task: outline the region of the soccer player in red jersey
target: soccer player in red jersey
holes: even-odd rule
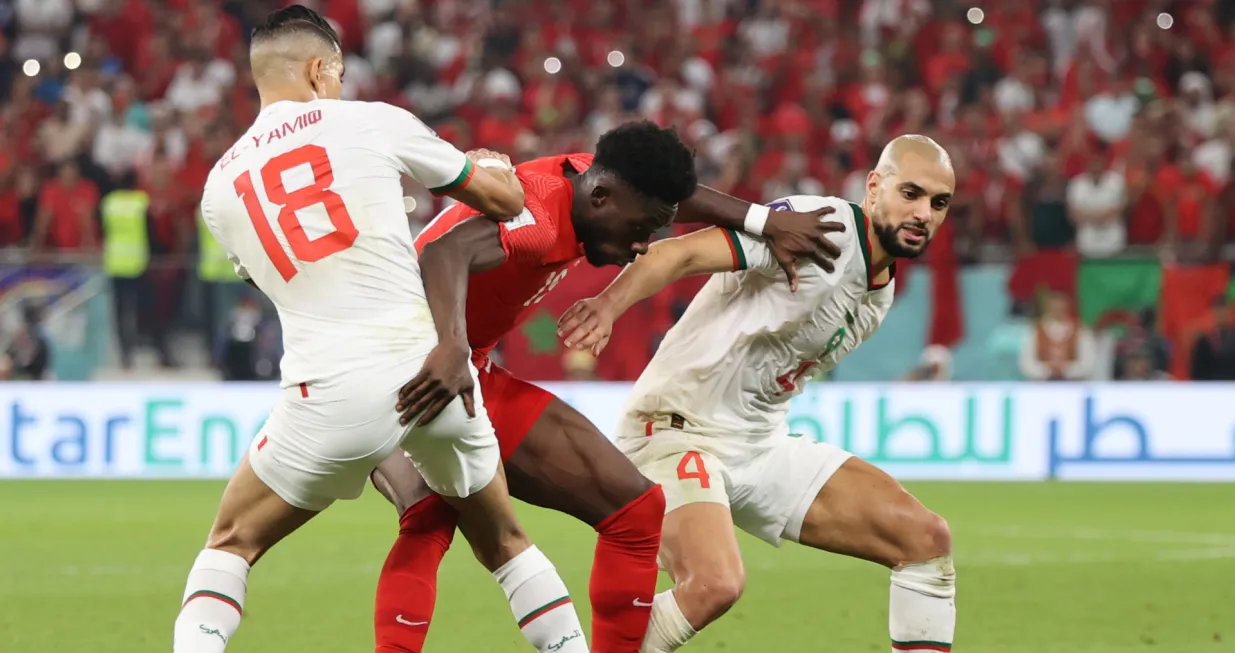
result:
[[[647,628],[658,572],[657,559],[665,502],[661,488],[647,480],[589,420],[547,391],[518,379],[488,359],[488,351],[532,313],[536,305],[583,259],[593,266],[624,265],[645,252],[654,233],[677,219],[757,232],[770,239],[790,279],[795,279],[794,260],[807,255],[829,270],[839,250],[824,237],[838,228],[836,222],[820,222],[821,213],[772,213],[697,184],[693,156],[673,131],[644,122],[625,124],[600,137],[596,155],[576,154],[544,158],[515,167],[526,192],[526,211],[508,222],[494,222],[458,204],[442,213],[416,239],[428,299],[441,340],[433,354],[454,362],[459,378],[429,387],[416,378],[405,387],[399,406],[408,420],[428,409],[421,421],[432,418],[434,407],[473,389],[466,364],[469,355],[479,371],[479,384],[499,441],[511,495],[529,503],[567,513],[591,525],[598,533],[590,589],[593,617],[591,650],[597,653],[637,653]],[[372,481],[401,511],[400,534],[383,568],[378,586],[375,625],[377,652],[421,652],[435,601],[437,571],[457,524],[468,538],[486,525],[461,523],[456,512],[436,496],[428,495],[410,462],[398,455],[379,466]],[[554,606],[518,618],[522,627]]]

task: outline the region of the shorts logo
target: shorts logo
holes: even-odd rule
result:
[[[670,428],[677,430],[682,430],[684,426],[685,421],[683,417],[675,413],[670,415]]]

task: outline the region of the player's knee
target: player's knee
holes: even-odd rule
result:
[[[689,608],[683,605],[683,610],[693,616],[697,615],[704,625],[727,612],[740,599],[745,587],[745,575],[741,569],[723,569],[712,568],[688,574],[678,580],[674,590],[680,604],[688,604]]]
[[[949,525],[944,518],[919,505],[904,520],[898,536],[898,554],[889,566],[904,565],[932,560],[951,555],[952,541]]]

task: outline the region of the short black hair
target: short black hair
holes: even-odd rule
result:
[[[682,142],[673,128],[662,128],[650,121],[637,121],[623,124],[602,135],[597,143],[593,166],[614,174],[639,194],[673,205],[687,199],[695,192],[698,182],[695,170],[694,153]]]
[[[251,43],[270,38],[293,34],[315,34],[341,50],[341,41],[333,27],[317,12],[302,5],[294,4],[270,13],[262,23],[254,27],[251,34]]]

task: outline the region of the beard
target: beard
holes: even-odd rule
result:
[[[921,243],[916,245],[907,244],[900,239],[900,230],[912,225],[906,224],[895,226],[876,221],[873,226],[876,237],[885,252],[896,258],[912,259],[918,257],[927,250],[932,238],[925,226],[920,226],[927,234]]]

